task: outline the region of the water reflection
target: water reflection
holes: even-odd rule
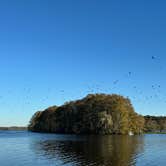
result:
[[[32,147],[36,154],[38,154],[44,156],[48,159],[51,160],[55,160],[55,164],[57,161],[61,161],[62,164],[81,165],[93,165],[120,166],[136,165],[136,160],[138,156],[139,155],[143,152],[144,142],[144,136],[131,136],[133,137],[125,136],[84,136],[72,137],[71,135],[70,139],[55,139],[47,140],[35,141],[32,143]]]

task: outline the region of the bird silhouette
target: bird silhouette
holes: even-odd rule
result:
[[[115,83],[113,84],[117,84],[119,81],[119,80],[117,80],[113,82]]]

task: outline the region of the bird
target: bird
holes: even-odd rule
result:
[[[117,81],[114,81],[114,84],[117,84],[119,80],[115,80]]]

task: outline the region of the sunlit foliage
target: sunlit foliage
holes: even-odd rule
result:
[[[135,114],[134,109],[129,99],[119,95],[114,94],[110,95],[102,94],[91,94],[82,99],[69,102],[59,107],[54,106],[49,108],[42,112],[37,112],[32,118],[29,126],[29,130],[34,131],[46,132],[63,133],[89,134],[127,134],[130,132],[137,134],[142,133],[144,128],[144,118],[136,113]]]

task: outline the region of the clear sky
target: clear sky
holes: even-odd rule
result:
[[[23,125],[27,125],[30,118],[35,111],[42,110],[49,106],[62,104],[66,101],[78,99],[83,97],[89,93],[116,93],[130,97],[136,111],[137,112],[144,115],[166,115],[166,78],[165,80],[166,69],[166,1],[162,0],[153,0],[149,1],[141,0],[69,0],[6,0],[0,2],[0,112],[0,126]]]

